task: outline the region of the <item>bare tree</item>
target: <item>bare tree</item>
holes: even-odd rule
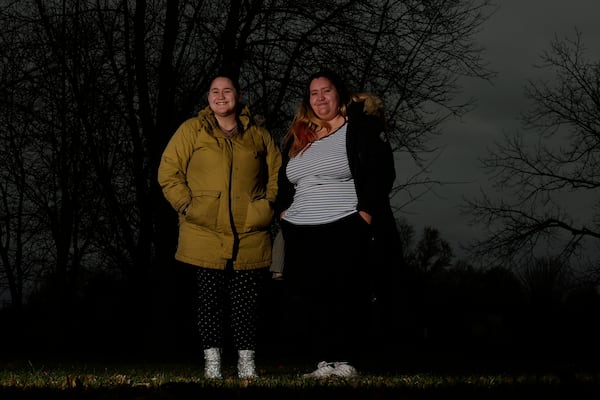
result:
[[[447,241],[441,238],[439,232],[435,228],[425,227],[423,230],[422,238],[419,240],[412,256],[412,260],[415,268],[424,273],[434,274],[439,273],[452,266],[452,260],[454,256],[451,248]]]
[[[27,292],[31,290],[37,279],[56,258],[51,234],[47,227],[51,219],[38,205],[45,200],[48,176],[39,165],[39,148],[47,150],[38,140],[37,131],[39,127],[36,117],[39,96],[36,92],[40,90],[35,81],[37,67],[31,61],[30,55],[36,50],[22,44],[31,40],[31,31],[17,28],[23,22],[7,18],[7,13],[2,12],[2,21],[5,28],[2,33],[0,46],[3,58],[1,88],[3,102],[2,106],[0,140],[3,150],[0,154],[2,169],[0,194],[2,199],[0,211],[2,223],[0,227],[0,252],[2,265],[1,284],[0,289],[8,288],[10,304],[18,309],[22,306]],[[39,181],[31,180],[35,175]],[[37,195],[38,191],[42,194],[42,199]]]
[[[533,305],[537,307],[552,307],[565,301],[568,291],[574,288],[573,278],[571,275],[570,267],[558,259],[547,258],[534,259],[534,263],[522,267],[519,275],[521,280],[526,294]]]
[[[10,168],[12,174],[2,173],[0,187],[0,260],[2,267],[2,273],[0,273],[0,297],[5,301],[10,300],[10,305],[19,310],[23,304],[28,281],[30,283],[35,271],[35,258],[30,256],[36,253],[39,258],[40,253],[35,251],[36,244],[40,238],[36,229],[37,225],[30,214],[25,213],[27,207],[25,193],[25,183],[26,175],[24,170],[26,164],[20,151],[22,147],[21,138],[18,133],[13,129],[14,123],[5,119],[8,115],[3,113],[2,120],[4,128],[0,135],[4,148],[0,160],[3,165]],[[4,290],[8,290],[8,296],[5,295]],[[24,123],[18,126],[26,126]]]
[[[600,233],[598,209],[581,207],[581,201],[594,195],[599,186],[600,161],[598,149],[600,144],[600,61],[587,60],[580,33],[576,32],[574,39],[555,39],[548,50],[542,54],[540,68],[553,72],[553,79],[530,81],[526,87],[526,93],[533,105],[523,116],[525,131],[537,135],[532,138],[522,132],[506,137],[483,161],[484,167],[490,172],[496,189],[502,191],[502,198],[496,198],[485,191],[479,198],[466,201],[465,209],[473,218],[474,223],[482,224],[488,234],[472,244],[470,249],[474,255],[491,257],[502,262],[518,259],[517,265],[547,254],[566,260],[571,257],[585,255],[591,246],[597,246]],[[576,199],[576,206],[571,208],[565,198]]]

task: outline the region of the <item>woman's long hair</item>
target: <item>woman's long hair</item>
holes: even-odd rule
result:
[[[289,156],[293,157],[301,153],[304,148],[310,143],[314,142],[316,138],[316,131],[320,128],[332,128],[328,122],[320,120],[314,112],[310,104],[310,85],[313,80],[320,78],[324,78],[330,81],[335,88],[339,98],[339,113],[345,117],[347,106],[350,100],[349,93],[346,86],[340,77],[334,72],[330,70],[322,70],[311,75],[309,78],[303,94],[301,103],[289,130],[284,139],[284,148],[289,148]]]

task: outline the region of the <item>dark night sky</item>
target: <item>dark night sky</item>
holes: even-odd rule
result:
[[[587,59],[600,63],[600,0],[498,0],[499,9],[483,26],[477,40],[486,48],[485,58],[497,75],[490,84],[484,81],[464,80],[464,96],[476,98],[477,108],[460,121],[452,121],[443,126],[443,135],[434,143],[445,148],[443,153],[433,166],[433,177],[443,181],[457,181],[470,183],[446,185],[416,204],[408,207],[406,217],[416,228],[419,235],[424,226],[434,226],[452,246],[457,254],[461,255],[458,244],[467,242],[478,235],[478,229],[467,225],[465,217],[460,215],[458,209],[463,195],[470,197],[487,185],[487,178],[481,169],[479,160],[485,153],[486,149],[506,133],[513,133],[521,128],[517,119],[519,113],[528,107],[522,91],[527,79],[539,79],[541,72],[533,66],[540,61],[541,52],[550,49],[550,42],[557,36],[575,38],[575,27],[581,32]],[[401,161],[398,165],[398,173],[401,177],[412,169]],[[586,209],[590,203],[584,203],[580,197],[575,205],[580,209]]]

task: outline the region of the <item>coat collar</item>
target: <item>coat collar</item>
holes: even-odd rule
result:
[[[199,112],[198,117],[202,123],[206,125],[211,131],[219,130],[218,124],[216,119],[212,110],[208,106]],[[252,120],[252,116],[249,109],[247,105],[241,105],[238,112],[238,120],[241,125],[242,131],[248,130]]]

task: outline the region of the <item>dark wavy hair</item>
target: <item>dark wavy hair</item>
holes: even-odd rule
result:
[[[320,128],[324,127],[329,129],[330,127],[328,122],[320,120],[316,115],[310,104],[310,85],[315,79],[322,78],[329,80],[336,90],[339,100],[339,113],[346,117],[347,106],[351,100],[349,92],[345,84],[338,74],[331,70],[324,69],[310,75],[308,79],[302,95],[302,100],[291,126],[284,139],[284,147],[289,149],[289,155],[293,157],[300,153],[308,144],[313,142],[316,138],[316,131]]]

